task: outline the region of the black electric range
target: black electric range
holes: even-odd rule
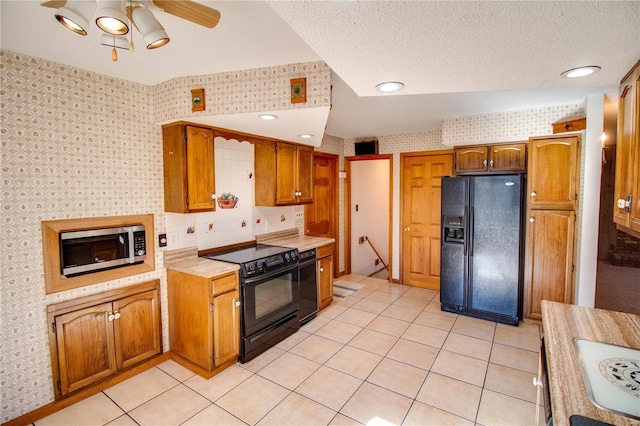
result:
[[[297,331],[300,326],[300,294],[299,271],[299,254],[298,249],[260,244],[253,246],[204,256],[205,258],[238,264],[240,269],[241,333],[240,362],[249,361]]]

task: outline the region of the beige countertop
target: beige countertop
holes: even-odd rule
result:
[[[323,246],[335,242],[334,238],[329,238],[310,236],[297,235],[293,236],[287,236],[261,241],[264,244],[280,246],[292,248],[296,248],[300,251],[304,251]]]
[[[190,247],[190,248],[174,250],[165,252],[164,261],[166,268],[177,271],[207,278],[212,278],[226,273],[235,271],[240,269],[239,265],[205,258],[198,257],[196,247]]]
[[[589,400],[580,369],[580,357],[574,343],[574,338],[579,338],[616,345],[640,349],[640,315],[631,314],[546,301],[542,301],[542,315],[553,420],[555,426],[569,425],[569,416],[576,414],[616,425],[640,425],[640,421],[624,416],[615,414],[597,407]]]
[[[164,252],[164,261],[165,267],[173,270],[203,277],[210,278],[239,269],[239,265],[231,263],[224,262],[198,257],[198,250],[196,246],[187,248],[168,251]],[[308,250],[336,242],[333,238],[327,238],[311,236],[298,235],[296,230],[287,230],[268,234],[264,234],[256,238],[258,243],[292,248],[296,248],[300,251]]]

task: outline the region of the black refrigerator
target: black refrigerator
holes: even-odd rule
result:
[[[524,175],[493,175],[486,176],[442,177],[441,263],[440,296],[441,310],[517,326],[522,313],[523,252]]]

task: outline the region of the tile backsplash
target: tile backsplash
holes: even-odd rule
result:
[[[217,137],[215,141],[215,179],[216,195],[220,197],[225,195],[237,197],[237,203],[234,208],[222,208],[218,205],[215,212],[184,214],[166,213],[165,218],[168,241],[167,250],[196,246],[200,250],[254,240],[257,234],[294,228],[303,222],[303,207],[290,206],[278,207],[255,207],[254,144]]]

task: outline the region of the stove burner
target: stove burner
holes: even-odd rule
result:
[[[636,397],[636,398],[640,398],[640,362],[635,360],[623,358],[611,358],[601,361],[599,367],[602,374],[611,382],[618,387]]]

